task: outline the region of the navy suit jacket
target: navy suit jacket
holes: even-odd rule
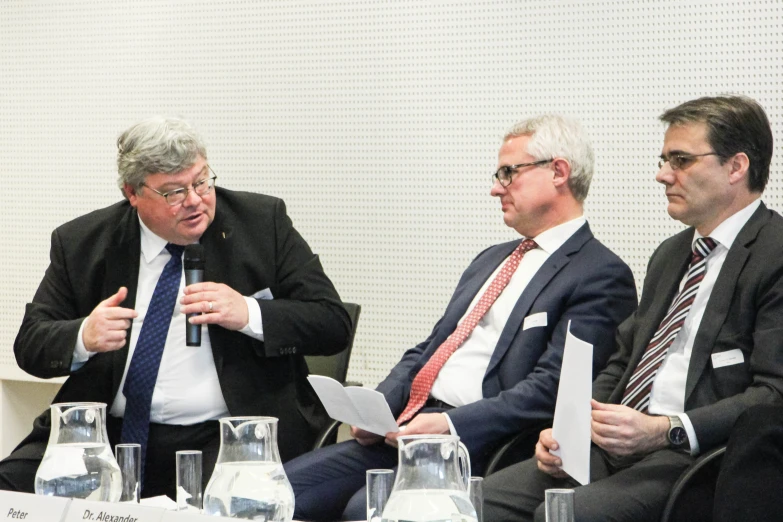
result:
[[[551,420],[553,416],[568,322],[574,335],[594,345],[594,375],[602,369],[614,349],[615,328],[637,308],[637,296],[632,272],[624,262],[593,237],[586,223],[556,251],[537,272],[520,296],[500,336],[483,379],[483,399],[447,412],[460,438],[478,464],[503,439],[524,429]],[[443,316],[425,341],[407,352],[377,389],[384,394],[395,416],[400,414],[407,403],[413,378],[440,345],[454,330],[483,284],[520,243],[521,239],[491,247],[479,254],[463,274]],[[547,325],[522,330],[524,318],[537,313],[546,313]]]

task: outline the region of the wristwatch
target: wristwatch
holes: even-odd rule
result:
[[[685,449],[689,447],[689,442],[687,433],[682,422],[678,416],[668,416],[670,426],[667,435],[667,439],[671,447],[678,449]]]

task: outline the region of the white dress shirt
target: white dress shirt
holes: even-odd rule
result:
[[[179,302],[184,294],[185,280],[183,271],[177,298],[169,328],[157,378],[152,397],[150,422],[164,424],[188,425],[227,416],[229,412],[222,394],[212,353],[208,328],[202,326],[201,346],[191,347],[186,345],[185,315],[180,312],[181,306]],[[139,219],[141,230],[141,251],[135,307],[138,315],[133,321],[128,355],[121,383],[110,410],[110,415],[123,418],[126,400],[123,391],[126,376],[155,287],[162,272],[171,257],[166,249],[167,241],[155,234]],[[263,341],[260,306],[255,299],[246,297],[250,322],[241,332]],[[83,340],[84,320],[79,331],[74,352],[72,371],[79,367],[96,353],[86,351]]]
[[[508,284],[466,340],[449,358],[439,373],[429,396],[457,407],[475,402],[483,398],[482,385],[489,362],[502,332],[514,307],[528,284],[550,255],[562,246],[586,221],[584,217],[580,217],[554,227],[533,238],[539,247],[526,253]],[[506,261],[503,261],[486,281],[474,298],[465,315],[460,320],[460,324],[476,305],[485,291],[502,268]]]
[[[692,455],[698,455],[699,446],[693,426],[684,410],[685,392],[689,364],[694,342],[710,296],[729,250],[740,231],[760,205],[760,200],[758,199],[722,222],[709,236],[718,243],[706,259],[706,273],[700,284],[693,303],[681,329],[669,348],[666,357],[653,382],[649,408],[649,413],[655,415],[676,415],[681,419],[688,435]],[[687,271],[679,286],[681,292],[687,278]],[[703,236],[696,231],[692,243]]]

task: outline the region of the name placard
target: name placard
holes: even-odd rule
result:
[[[72,499],[57,497],[36,495],[32,494],[4,491],[0,491],[0,522],[22,521],[29,522],[48,522],[61,520],[64,513]]]
[[[164,512],[163,508],[143,506],[133,503],[118,503],[98,502],[74,499],[68,508],[64,522],[160,522]]]
[[[193,512],[179,511],[166,511],[163,516],[160,522],[207,522],[225,520],[223,521],[236,520],[223,517],[209,517],[205,515]]]

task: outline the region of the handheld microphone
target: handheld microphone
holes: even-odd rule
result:
[[[204,281],[204,270],[205,264],[204,257],[203,246],[199,244],[186,245],[184,252],[184,269],[186,286]],[[200,314],[186,314],[186,346],[201,346],[201,325],[195,325],[190,323],[188,319]]]

